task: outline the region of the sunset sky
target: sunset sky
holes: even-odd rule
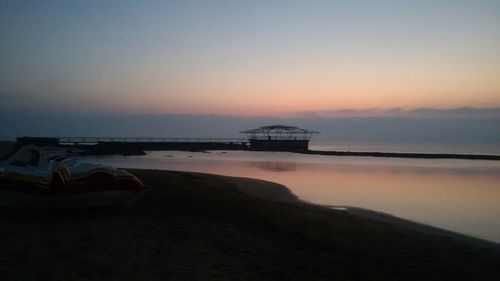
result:
[[[413,108],[500,107],[500,1],[265,1],[1,1],[0,6],[0,99],[2,110],[24,110],[60,112],[99,112],[173,114],[278,115],[292,112],[379,108]]]

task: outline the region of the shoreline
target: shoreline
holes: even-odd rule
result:
[[[317,155],[345,156],[364,157],[373,157],[396,158],[425,159],[448,159],[471,160],[479,160],[500,161],[500,155],[474,154],[465,154],[443,153],[418,153],[396,152],[365,152],[343,151],[325,151],[310,150],[302,152],[296,152],[299,153]]]
[[[420,159],[446,159],[469,160],[477,160],[500,161],[500,155],[478,154],[437,153],[423,153],[401,152],[370,152],[348,151],[330,151],[308,150],[266,150],[244,149],[235,148],[231,149],[226,148],[222,149],[215,149],[212,147],[186,148],[178,147],[170,149],[158,149],[148,150],[135,147],[130,148],[119,146],[115,147],[109,146],[105,148],[94,147],[96,148],[84,148],[81,154],[86,155],[105,155],[118,154],[126,156],[135,155],[145,155],[147,151],[187,151],[194,152],[217,151],[227,151],[272,152],[288,152],[301,154],[331,156],[356,157],[368,157],[391,158]],[[68,149],[73,147],[63,146]]]
[[[301,200],[287,187],[281,184],[258,179],[239,177],[221,176],[229,179],[235,182],[240,190],[250,195],[262,198],[277,200],[283,202],[306,204],[345,212],[359,217],[368,218],[390,223],[405,228],[427,234],[436,235],[453,239],[479,247],[500,252],[500,244],[495,242],[472,236],[421,223],[413,221],[375,210],[351,206],[339,205],[325,205],[312,203]]]
[[[362,217],[371,218],[378,220],[395,224],[395,225],[423,233],[445,237],[486,249],[496,251],[500,253],[500,244],[498,243],[469,235],[460,233],[430,225],[406,219],[382,212],[374,210],[351,206],[329,205],[324,205],[325,208],[345,209],[345,212]]]
[[[458,239],[455,235],[445,236],[422,232],[394,222],[394,218],[380,219],[380,215],[372,212],[347,212],[301,201],[283,185],[255,179],[230,177],[191,172],[127,169],[142,180],[150,189],[132,207],[121,209],[26,210],[0,210],[0,262],[0,280],[167,280],[417,280],[497,280],[500,275],[500,251]]]

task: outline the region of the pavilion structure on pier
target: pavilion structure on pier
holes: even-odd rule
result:
[[[307,130],[292,126],[278,125],[274,125],[270,126],[266,126],[240,132],[241,133],[247,134],[250,144],[250,148],[254,150],[279,151],[299,151],[308,150],[309,142],[313,134],[318,134],[319,132]]]

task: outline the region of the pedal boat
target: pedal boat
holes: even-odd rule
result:
[[[26,207],[49,208],[82,208],[127,206],[133,204],[142,194],[145,190],[143,183],[136,177],[126,171],[110,167],[82,162],[70,155],[46,151],[37,146],[27,145],[18,149],[5,159],[0,162],[0,207]]]

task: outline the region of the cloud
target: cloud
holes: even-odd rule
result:
[[[345,118],[368,117],[396,117],[413,118],[436,119],[472,119],[495,118],[500,118],[500,108],[484,108],[462,107],[460,108],[445,109],[427,108],[419,108],[411,110],[405,110],[400,108],[382,109],[375,108],[363,109],[342,109],[334,110],[312,111],[304,111],[291,113],[289,117],[307,118]]]

